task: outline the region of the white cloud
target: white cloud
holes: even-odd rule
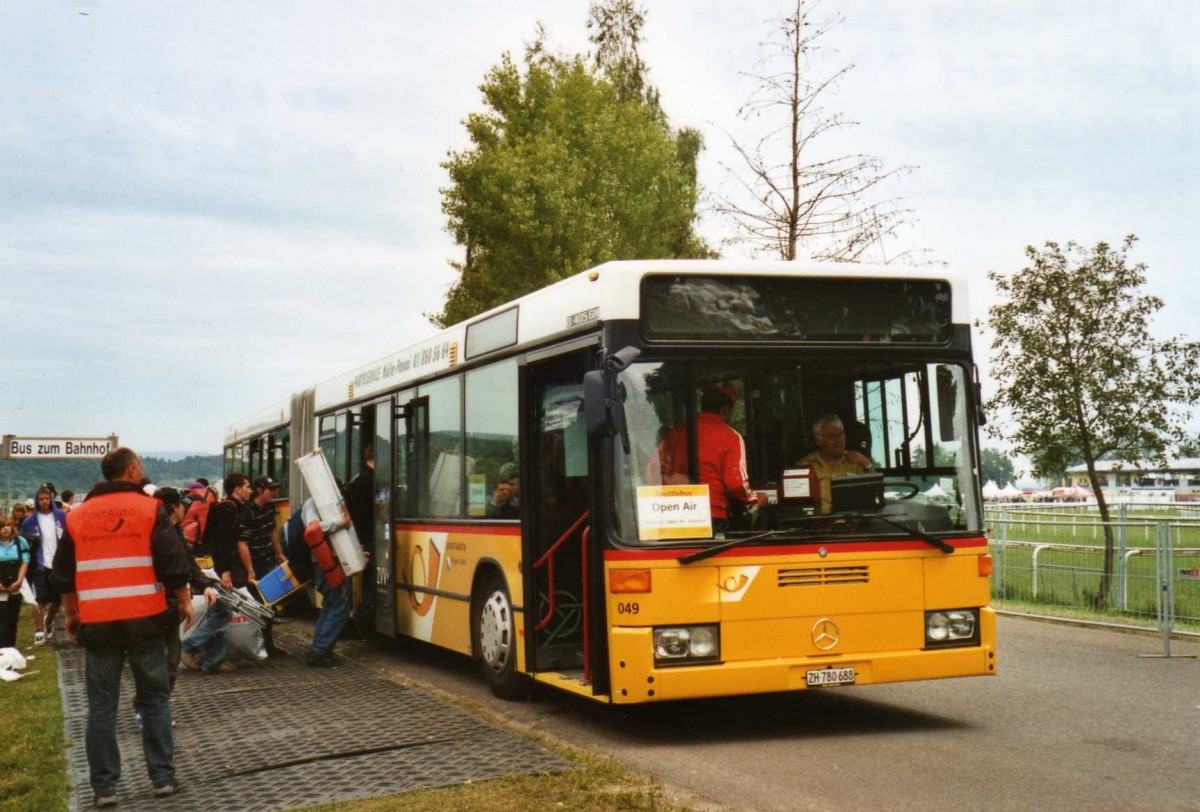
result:
[[[106,434],[113,431],[142,449],[218,448],[226,424],[298,389],[428,334],[423,312],[436,311],[452,277],[445,260],[461,255],[443,229],[439,192],[447,150],[465,146],[462,118],[481,107],[478,86],[504,50],[520,55],[540,19],[557,45],[575,52],[586,47],[586,0],[521,2],[507,6],[458,0],[435,4],[396,2],[21,3],[0,3],[0,289],[6,293],[5,394],[0,396],[0,430],[17,434]],[[828,67],[857,64],[830,103],[861,125],[842,134],[835,146],[921,167],[894,187],[920,218],[910,240],[969,272],[1019,269],[1024,245],[1045,240],[1116,241],[1131,230],[1144,237],[1134,255],[1150,264],[1152,290],[1170,296],[1159,323],[1164,332],[1191,332],[1200,292],[1191,279],[1190,234],[1197,215],[1197,10],[1185,0],[1157,0],[1149,4],[1027,0],[991,6],[939,0],[824,0],[825,11],[843,11],[848,21],[829,37]],[[674,124],[700,128],[708,140],[700,177],[712,189],[721,182],[717,161],[731,157],[720,128],[737,129],[734,114],[754,84],[737,73],[751,70],[782,2],[727,3],[716,0],[648,0],[644,54]],[[991,293],[982,283],[973,296],[976,314],[984,315]],[[705,232],[717,240],[726,226],[709,219]]]

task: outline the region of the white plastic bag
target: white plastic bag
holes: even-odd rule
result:
[[[228,649],[227,658],[247,660],[257,662],[267,659],[262,632],[258,626],[243,615],[234,612],[229,623],[222,632],[226,638]],[[189,639],[201,623],[209,608],[202,594],[192,598],[195,621],[191,628],[183,631],[182,640]],[[250,593],[244,588],[239,588],[238,592],[251,601]]]
[[[15,670],[19,670],[23,669],[28,665],[25,656],[20,653],[18,649],[10,647],[0,648],[0,669]]]
[[[259,626],[241,614],[235,613],[225,631],[229,648],[229,657],[255,662],[259,662],[267,659],[268,655],[265,648],[262,631]]]

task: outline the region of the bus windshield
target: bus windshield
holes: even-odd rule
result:
[[[864,357],[805,359],[786,358],[641,361],[622,372],[631,453],[614,443],[615,531],[622,544],[657,544],[767,534],[778,538],[808,537],[860,539],[864,536],[904,538],[906,529],[932,535],[982,533],[982,514],[972,446],[973,420],[967,402],[968,370],[958,363]],[[832,450],[819,442],[818,432],[844,436],[846,456],[839,463],[836,437]],[[738,454],[744,462],[746,487],[738,488]],[[753,499],[767,502],[760,508],[750,508]]]

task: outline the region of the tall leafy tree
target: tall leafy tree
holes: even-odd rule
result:
[[[993,481],[1002,486],[1012,482],[1014,478],[1014,466],[1011,458],[999,450],[991,448],[983,448],[980,452],[980,458],[981,476],[984,482]]]
[[[622,101],[641,100],[653,109],[661,111],[658,90],[647,84],[646,77],[648,69],[640,54],[641,30],[645,20],[645,10],[630,0],[595,0],[590,4],[588,21],[589,39],[594,48],[592,56],[594,66],[615,86],[618,96]]]
[[[470,114],[465,122],[472,147],[452,153],[444,165],[452,183],[441,191],[449,230],[465,249],[464,261],[452,263],[461,275],[449,291],[443,311],[431,319],[444,327],[607,260],[707,256],[710,252],[694,231],[698,190],[694,163],[701,147],[697,134],[672,131],[657,104],[657,94],[649,102],[634,39],[632,50],[610,51],[592,68],[583,57],[550,54],[541,31],[519,65],[507,53],[487,75],[481,88],[485,111]],[[609,78],[619,69],[621,79]]]
[[[838,155],[829,137],[854,124],[823,106],[827,95],[854,66],[848,65],[828,75],[817,75],[812,63],[822,38],[843,21],[841,14],[818,20],[813,13],[820,2],[795,0],[790,14],[774,22],[773,38],[763,45],[769,50],[763,60],[763,72],[747,74],[759,84],[738,115],[749,122],[761,122],[767,131],[753,143],[730,137],[740,161],[736,167],[726,167],[736,191],[721,198],[717,208],[737,225],[737,241],[786,260],[796,259],[802,249],[817,258],[856,262],[880,252],[884,262],[911,259],[912,251],[883,254],[883,242],[910,220],[913,213],[882,192],[887,182],[912,167],[886,169],[880,157],[858,153]]]
[[[994,402],[1010,415],[1016,431],[994,424],[992,432],[1004,431],[1017,452],[1029,456],[1037,473],[1057,472],[1082,459],[1091,482],[1100,482],[1095,463],[1104,457],[1130,462],[1146,457],[1164,462],[1165,453],[1187,440],[1184,425],[1189,407],[1200,393],[1200,343],[1175,338],[1158,341],[1150,331],[1151,318],[1163,305],[1162,299],[1140,292],[1147,276],[1144,263],[1129,264],[1128,254],[1137,237],[1128,236],[1117,250],[1103,241],[1090,249],[1069,241],[1064,249],[1054,242],[1025,249],[1031,264],[1012,276],[990,273],[1002,300],[990,309],[987,325],[994,334],[992,370],[1001,386]],[[1108,503],[1101,488],[1094,489],[1105,532],[1104,568],[1095,599],[1096,608],[1106,607],[1113,576],[1114,542]]]

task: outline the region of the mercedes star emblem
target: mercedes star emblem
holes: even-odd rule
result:
[[[817,648],[826,651],[833,649],[838,644],[840,637],[840,632],[836,624],[828,618],[823,617],[817,621],[812,628],[811,637],[814,644]]]

